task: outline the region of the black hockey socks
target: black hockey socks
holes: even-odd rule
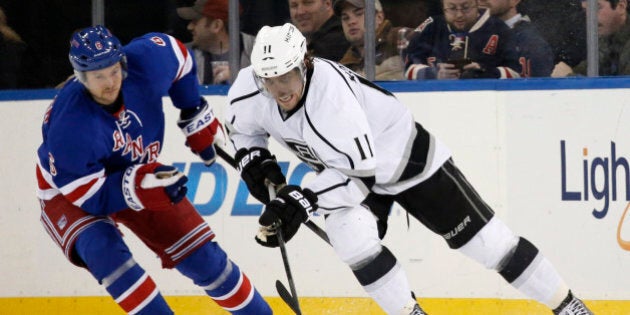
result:
[[[527,268],[532,263],[539,251],[533,244],[521,236],[516,248],[510,257],[505,258],[504,266],[500,269],[499,273],[504,279],[510,283],[514,282]]]

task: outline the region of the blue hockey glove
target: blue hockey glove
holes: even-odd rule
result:
[[[283,187],[277,194],[277,197],[266,205],[264,210],[259,219],[259,224],[262,226],[255,238],[260,245],[267,247],[278,247],[277,228],[281,229],[284,237],[284,241],[287,242],[296,234],[301,224],[307,221],[311,213],[317,210],[317,195],[312,191],[308,189],[302,189],[298,186],[292,185]]]

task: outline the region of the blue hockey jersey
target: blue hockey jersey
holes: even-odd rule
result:
[[[451,59],[460,59],[467,58],[479,64],[487,73],[487,77],[504,78],[518,77],[517,69],[520,69],[516,48],[510,41],[510,29],[503,21],[495,17],[490,16],[486,9],[480,16],[475,24],[466,32],[455,32],[447,23],[443,15],[430,17],[415,30],[406,49],[406,77],[411,80],[420,79],[431,79],[436,78],[436,63],[445,63]]]
[[[182,109],[200,106],[201,98],[196,73],[196,67],[189,52],[183,44],[169,35],[158,33],[149,33],[132,41],[123,48],[127,59],[127,77],[123,80],[121,89],[123,105],[114,115],[93,101],[85,87],[76,79],[69,82],[60,90],[46,112],[42,127],[43,142],[38,150],[38,197],[46,201],[61,193],[73,204],[94,215],[110,214],[127,208],[122,191],[122,176],[126,168],[131,165],[156,161],[162,148],[165,118],[162,106],[162,97],[168,94],[176,107]]]

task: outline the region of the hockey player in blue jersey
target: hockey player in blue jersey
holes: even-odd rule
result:
[[[444,14],[427,18],[414,32],[406,49],[405,62],[405,77],[410,80],[436,79],[483,78],[516,78],[520,76],[516,69],[520,68],[516,46],[511,43],[509,37],[510,30],[504,22],[498,18],[490,16],[489,10],[479,10],[477,0],[442,0]]]
[[[272,314],[271,309],[246,276],[213,239],[215,234],[186,197],[186,176],[173,167],[159,163],[158,158],[163,144],[165,119],[162,107],[162,97],[167,94],[181,112],[178,124],[186,136],[188,145],[208,166],[215,160],[214,141],[221,136],[222,127],[199,91],[195,65],[187,49],[176,39],[166,34],[150,33],[135,39],[125,46],[102,25],[77,31],[71,38],[69,57],[76,76],[60,90],[45,114],[42,128],[43,142],[39,148],[36,172],[38,183],[38,197],[42,206],[41,221],[49,235],[61,248],[68,260],[76,266],[86,268],[109,293],[124,311],[130,314],[174,314],[151,278],[134,259],[117,226],[118,222],[124,224],[161,258],[163,268],[174,268],[202,288],[220,306],[233,314]]]

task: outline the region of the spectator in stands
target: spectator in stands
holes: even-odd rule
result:
[[[290,15],[292,22],[307,39],[307,48],[310,53],[315,56],[335,61],[339,61],[351,45],[345,38],[341,24],[340,18],[333,13],[332,0],[288,0]]]
[[[630,75],[630,19],[628,19],[628,0],[599,0],[597,16],[598,22],[598,32],[599,38],[598,42],[599,48],[599,75],[603,76],[624,75]],[[586,75],[587,65],[585,61],[573,68],[573,74]]]
[[[580,4],[581,0],[527,0],[521,2],[519,6],[519,12],[530,17],[532,23],[551,46],[554,57],[554,62],[555,66],[551,76],[556,77],[565,76],[575,66],[586,58],[586,20]]]
[[[188,29],[192,35],[192,41],[187,44],[192,50],[197,64],[198,76],[200,84],[229,84],[231,79],[231,72],[228,64],[230,47],[228,23],[229,0],[197,0],[192,3],[188,1],[188,6],[181,6],[177,8],[177,13],[182,19],[189,20]],[[241,32],[240,37],[240,48],[241,54],[240,67],[250,66],[250,57],[255,37]]]
[[[402,58],[398,50],[398,40],[399,30],[401,30],[403,35],[409,32],[405,29],[392,27],[391,22],[385,18],[382,6],[379,0],[375,0],[375,33],[376,37],[375,58],[375,80],[403,80],[403,63]],[[345,38],[350,42],[351,46],[339,62],[358,73],[364,75],[364,43],[365,25],[364,12],[365,4],[364,0],[336,0],[334,4],[334,9],[335,15],[340,16]]]
[[[491,15],[499,18],[505,22],[512,30],[511,39],[517,47],[520,68],[515,70],[519,71],[521,77],[548,77],[550,76],[554,66],[553,54],[550,46],[531,23],[529,17],[521,15],[518,10],[518,6],[522,0],[479,0],[481,6],[488,9]]]
[[[26,45],[19,35],[8,25],[8,21],[3,9],[0,6],[0,89],[14,89],[18,87],[18,79],[22,57],[26,47]]]
[[[510,30],[504,22],[497,18],[489,15],[489,10],[479,10],[477,0],[443,0],[443,6],[444,14],[429,18],[416,29],[410,40],[406,55],[406,77],[411,80],[432,79],[483,78],[513,78],[520,76],[514,69],[519,69],[518,55],[515,47],[509,43]]]

